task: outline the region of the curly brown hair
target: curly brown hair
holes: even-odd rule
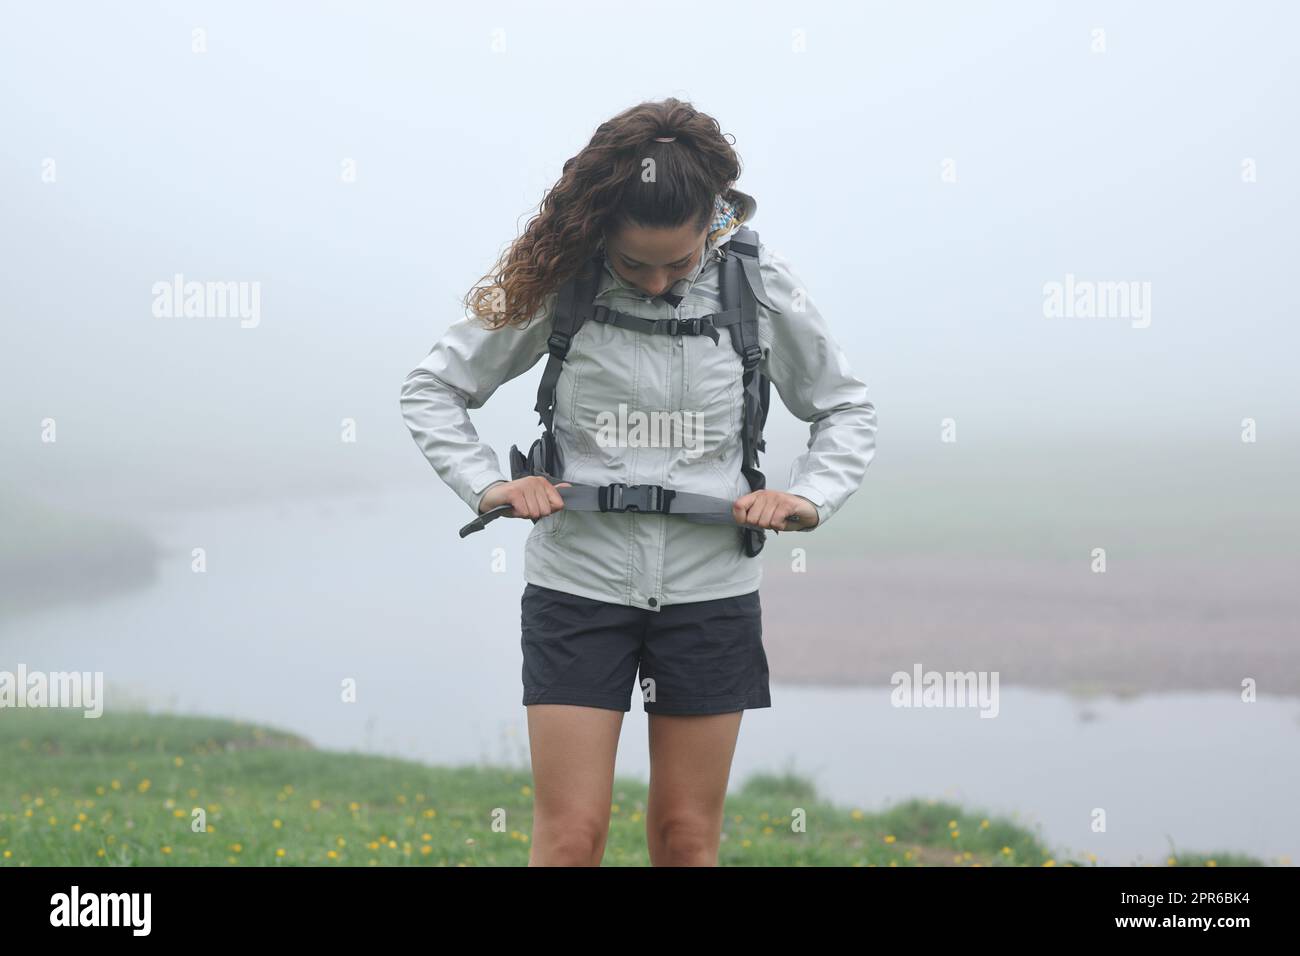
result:
[[[494,266],[465,297],[465,308],[491,329],[525,325],[543,309],[546,299],[598,252],[603,234],[615,234],[625,225],[673,229],[690,222],[704,230],[712,214],[716,195],[735,199],[729,192],[741,173],[740,159],[714,118],[675,98],[639,103],[599,125],[587,146],[564,163],[559,181],[545,195],[536,213]],[[655,142],[656,137],[677,137],[673,142]],[[646,170],[654,171],[647,182]]]

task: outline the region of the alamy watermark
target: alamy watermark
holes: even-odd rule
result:
[[[83,709],[85,718],[99,718],[103,712],[103,672],[56,672],[28,671],[25,665],[20,664],[15,672],[0,670],[0,708],[60,708]]]
[[[942,672],[934,671],[923,672],[921,663],[915,663],[912,673],[897,671],[891,677],[891,705],[895,707],[979,707],[981,719],[996,717],[999,711],[998,692],[999,671]]]
[[[685,449],[687,457],[694,458],[702,454],[704,437],[704,413],[700,411],[649,411],[629,410],[627,403],[620,403],[617,412],[603,411],[596,415],[596,442],[601,447],[669,447]]]
[[[172,280],[155,282],[152,287],[152,314],[159,318],[238,318],[242,328],[255,328],[260,322],[260,281],[186,281],[182,274],[176,273]]]
[[[1043,315],[1048,318],[1113,318],[1130,319],[1133,328],[1147,328],[1151,321],[1151,285],[1150,281],[1120,280],[1077,280],[1072,273],[1067,273],[1064,282],[1050,280],[1043,285]]]
[[[130,927],[134,936],[148,936],[151,931],[151,892],[83,892],[74,883],[68,893],[56,893],[50,898],[51,908],[49,919],[50,925],[56,927]]]

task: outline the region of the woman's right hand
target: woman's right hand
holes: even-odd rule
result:
[[[508,517],[538,519],[564,508],[564,501],[556,488],[572,486],[567,482],[553,484],[543,476],[534,475],[507,482],[500,482],[490,487],[484,495],[478,508],[481,514],[505,504],[511,504],[515,510]]]

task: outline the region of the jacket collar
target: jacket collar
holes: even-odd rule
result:
[[[730,192],[733,202],[719,196],[715,203],[715,215],[708,242],[710,251],[725,243],[740,227],[753,221],[757,211],[757,201],[750,195],[732,186]]]

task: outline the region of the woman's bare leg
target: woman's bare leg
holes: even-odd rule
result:
[[[646,822],[647,844],[652,866],[717,866],[726,791],[743,711],[723,714],[702,716],[648,715],[651,772]]]
[[[624,712],[605,708],[554,704],[532,704],[527,709],[534,792],[534,818],[529,860],[529,866],[600,866],[608,833],[616,753]]]

